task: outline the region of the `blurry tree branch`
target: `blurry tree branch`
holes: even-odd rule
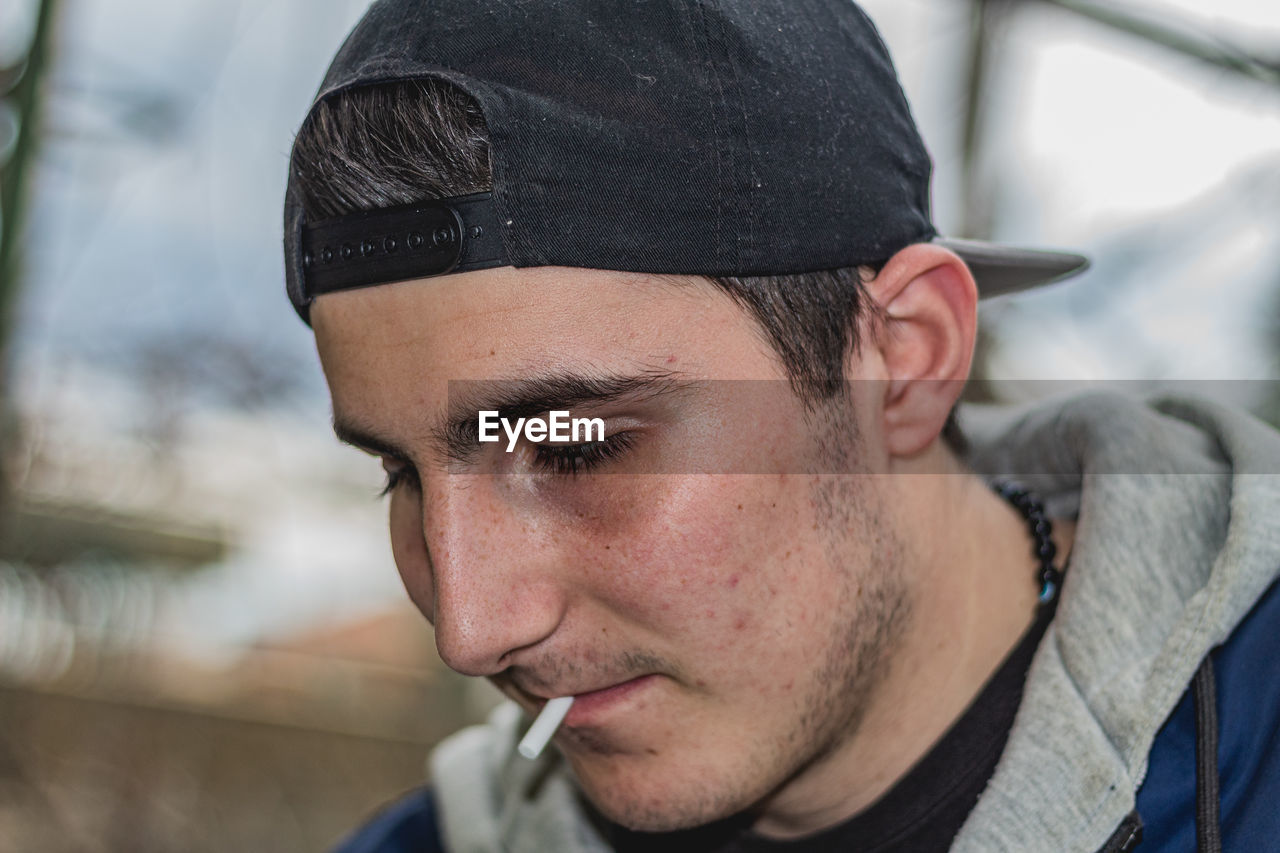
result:
[[[21,261],[18,242],[23,224],[26,181],[36,151],[40,121],[41,83],[54,27],[57,0],[38,0],[36,22],[28,51],[15,68],[6,69],[2,77],[10,84],[0,94],[6,104],[11,104],[17,119],[16,135],[9,155],[0,166],[0,529],[2,531],[9,504],[9,485],[6,465],[15,431],[11,387],[10,341],[21,271]]]
[[[1092,0],[1037,0],[1039,2],[1065,10],[1123,32],[1170,49],[1218,68],[1223,69],[1275,86],[1280,86],[1280,53],[1267,57],[1253,55],[1241,48],[1218,39],[1193,35],[1188,29],[1175,26]]]

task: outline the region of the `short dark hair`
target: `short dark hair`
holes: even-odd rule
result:
[[[295,139],[292,178],[304,215],[310,222],[354,212],[490,190],[492,183],[488,130],[480,106],[458,87],[434,78],[347,90],[324,100],[314,108]],[[846,357],[858,351],[863,324],[878,307],[864,289],[879,269],[860,267],[766,276],[715,276],[707,278],[753,316],[779,357],[798,396],[810,410],[841,394]],[[964,445],[952,413],[944,430],[944,440],[959,453]]]

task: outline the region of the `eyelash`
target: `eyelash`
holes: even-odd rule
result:
[[[534,464],[544,473],[572,476],[593,470],[621,457],[634,446],[634,438],[629,432],[619,432],[600,441],[572,445],[540,444],[534,447]],[[378,498],[385,498],[402,485],[417,488],[417,473],[410,467],[406,465],[386,472],[386,482],[378,494]]]
[[[378,495],[379,499],[385,498],[401,485],[406,485],[417,488],[417,475],[413,469],[406,465],[393,470],[386,470],[386,481]]]
[[[541,471],[552,474],[572,476],[593,470],[621,457],[634,446],[634,438],[629,432],[618,432],[601,441],[570,445],[540,444],[534,446],[534,463]]]

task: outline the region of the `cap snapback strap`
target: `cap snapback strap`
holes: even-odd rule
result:
[[[490,191],[469,195],[359,212],[301,226],[303,292],[308,298],[330,292],[437,275],[490,268],[508,264]]]

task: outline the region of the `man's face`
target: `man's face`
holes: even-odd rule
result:
[[[876,444],[875,404],[871,399],[807,415],[753,319],[707,282],[585,270],[504,268],[328,295],[318,300],[311,315],[341,434],[380,456],[392,476],[390,527],[397,566],[412,599],[434,626],[442,660],[460,672],[488,677],[532,714],[554,695],[578,696],[556,739],[590,799],[608,816],[628,826],[657,830],[699,824],[768,802],[843,747],[911,610],[902,573],[903,547]],[[554,406],[558,400],[576,416],[601,417],[606,423],[606,447],[579,448],[475,443],[467,429],[481,408]],[[859,474],[833,475],[833,460]]]

